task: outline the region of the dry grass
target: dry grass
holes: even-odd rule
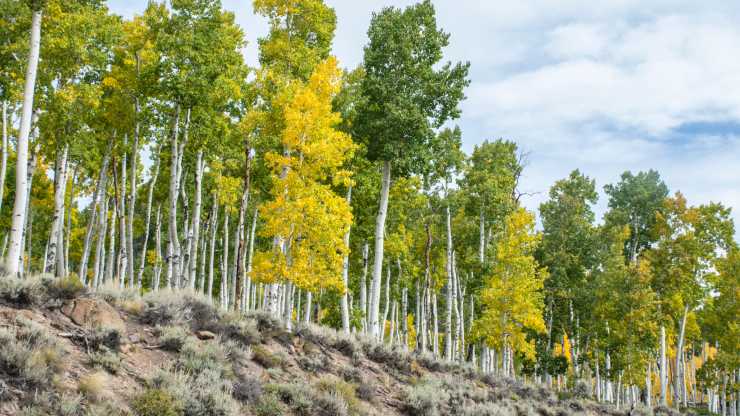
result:
[[[80,378],[78,385],[78,391],[91,401],[97,402],[105,398],[108,386],[108,377],[106,373],[102,371],[96,371]]]

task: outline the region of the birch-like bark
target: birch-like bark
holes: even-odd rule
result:
[[[681,394],[682,390],[681,386],[683,382],[682,369],[681,362],[682,362],[684,342],[686,322],[689,310],[689,306],[687,304],[684,309],[680,327],[679,337],[677,343],[675,363],[674,386],[674,398],[673,405],[677,408],[679,407],[682,399]]]
[[[44,273],[53,273],[57,277],[65,276],[63,257],[60,251],[63,247],[64,210],[65,194],[67,178],[67,158],[69,145],[65,144],[58,155],[55,168],[55,174],[54,183],[55,187],[54,200],[54,211],[46,255],[45,266]]]
[[[104,272],[105,258],[105,239],[107,235],[107,223],[108,197],[106,196],[100,207],[100,212],[98,215],[99,220],[98,223],[98,234],[95,253],[93,275],[93,282],[92,286],[95,290],[100,286],[101,276]]]
[[[124,149],[121,161],[120,190],[120,195],[118,198],[119,206],[118,210],[120,231],[119,236],[120,241],[119,256],[117,266],[119,284],[122,289],[126,284],[127,270],[128,266],[127,237],[128,230],[127,225],[126,197],[127,173],[127,154],[125,149],[128,145],[128,137],[124,134]]]
[[[647,408],[652,408],[652,363],[649,359],[646,368],[645,391],[645,404]]]
[[[384,295],[385,301],[383,311],[383,316],[381,322],[381,327],[378,339],[381,343],[384,339],[385,333],[385,326],[388,316],[389,309],[390,305],[390,291],[391,271],[391,267],[389,261],[386,267],[387,272],[387,276],[385,282],[385,288]]]
[[[197,284],[197,292],[205,294],[206,269],[206,265],[209,242],[206,236],[208,236],[210,232],[211,226],[211,218],[209,217],[205,224],[205,228],[203,230],[203,235],[204,237],[200,239],[201,241],[200,245],[199,270],[197,274],[200,278]]]
[[[247,274],[248,290],[255,290],[250,288],[250,284],[253,286],[251,275],[253,261],[255,233],[257,225],[259,211],[255,208],[252,220],[252,224],[250,229],[249,246],[249,251],[248,253],[246,270]],[[254,302],[251,297],[248,302],[247,309],[254,308],[256,309],[256,306]],[[300,318],[300,313],[296,315]]]
[[[118,216],[117,210],[118,204],[114,199],[113,207],[113,211],[111,215],[109,239],[109,248],[107,257],[107,261],[106,272],[104,276],[104,282],[108,281],[112,281],[115,274],[115,266],[116,252],[115,248],[116,240],[116,223]]]
[[[349,249],[351,225],[349,225],[344,236],[344,246],[347,251],[343,258],[342,276],[344,287],[344,293],[341,298],[341,305],[342,325],[345,334],[350,334],[350,325],[348,299],[349,285],[348,279],[349,269]],[[348,188],[346,200],[348,206],[351,206],[352,186]]]
[[[177,230],[177,210],[179,190],[179,168],[178,164],[180,147],[178,143],[180,116],[180,108],[179,104],[176,108],[175,117],[171,142],[171,156],[170,171],[169,194],[169,208],[168,235],[169,239],[167,253],[167,287],[172,287],[173,281],[179,274],[180,250],[179,236]]]
[[[667,381],[668,377],[667,370],[667,365],[668,363],[666,355],[666,338],[665,327],[661,324],[660,333],[660,405],[666,406],[667,402]]]
[[[305,311],[304,321],[306,324],[310,323],[311,318],[312,304],[312,299],[313,293],[309,290],[307,290],[306,302]]]
[[[482,265],[485,261],[485,222],[483,210],[482,206],[480,210],[479,221],[479,260]]]
[[[163,262],[162,255],[161,245],[162,241],[161,232],[161,204],[158,204],[157,209],[155,220],[156,224],[155,233],[155,262],[153,270],[154,278],[153,276],[152,288],[155,292],[159,290],[160,286],[160,280]]]
[[[244,243],[246,239],[244,230],[245,224],[245,219],[249,196],[248,180],[246,178],[242,194],[238,218],[237,227],[234,234],[233,261],[232,276],[232,282],[230,304],[230,309],[237,310],[241,298],[239,289],[242,285],[243,271],[241,267],[241,261],[244,254]]]
[[[433,352],[435,357],[439,358],[440,354],[439,347],[439,336],[438,315],[438,311],[437,298],[436,293],[432,292],[431,300],[432,304],[433,334],[432,344],[433,346]]]
[[[25,198],[26,204],[24,212],[25,223],[23,227],[24,231],[22,237],[21,253],[25,252],[26,250],[26,257],[28,260],[28,267],[26,268],[23,259],[23,255],[21,255],[21,276],[30,271],[32,256],[32,247],[31,243],[32,239],[32,218],[30,218],[31,214],[31,194],[33,178],[35,174],[39,149],[39,144],[37,143],[28,161],[26,182],[27,186],[25,190],[26,194]],[[36,135],[38,138],[38,131]]]
[[[41,36],[42,10],[33,10],[32,17],[29,52],[27,68],[25,77],[24,94],[19,135],[17,139],[16,152],[16,190],[11,224],[9,250],[6,259],[6,272],[10,275],[17,275],[20,269],[24,231],[26,220],[27,192],[24,192],[28,186],[27,179],[29,139],[33,114],[34,95],[40,47]]]
[[[154,187],[158,178],[161,160],[157,156],[157,161],[155,165],[154,171],[150,181],[147,198],[147,202],[145,226],[145,234],[142,248],[140,256],[140,263],[137,278],[137,288],[140,289],[142,288],[143,273],[145,268],[149,235],[150,233],[150,227],[151,211]],[[132,259],[133,257],[133,251],[132,253]]]
[[[100,202],[101,195],[104,193],[107,185],[107,170],[113,141],[110,141],[103,158],[99,178],[90,208],[90,219],[87,227],[79,269],[78,275],[83,284],[87,284],[87,270],[91,239],[95,224],[96,209]]]
[[[220,289],[221,308],[226,309],[229,301],[228,284],[229,275],[228,272],[228,259],[229,237],[229,215],[225,209],[223,225],[222,258],[221,291]]]
[[[69,199],[67,206],[66,233],[66,237],[64,243],[64,270],[68,273],[70,269],[69,264],[69,249],[71,236],[72,222],[72,213],[74,206],[74,200],[75,184],[77,180],[77,166],[75,166],[72,176],[70,184]]]
[[[188,281],[191,289],[195,289],[196,279],[196,273],[198,250],[198,244],[200,240],[201,215],[202,201],[202,186],[203,174],[205,167],[205,163],[203,159],[203,150],[199,150],[197,154],[195,172],[195,193],[192,218],[192,237],[193,241],[191,245],[191,251],[189,261]]]
[[[214,193],[211,216],[212,223],[211,227],[209,265],[207,293],[209,299],[213,300],[214,269],[215,257],[216,237],[218,226],[218,202],[216,194]]]
[[[363,333],[367,333],[368,327],[367,312],[368,312],[367,289],[367,278],[368,266],[369,248],[369,244],[366,242],[363,246],[362,258],[363,260],[363,270],[361,275],[360,286],[360,308],[363,314],[362,321],[362,329]]]
[[[445,358],[448,362],[453,360],[452,335],[452,315],[453,309],[454,285],[455,287],[452,269],[452,245],[451,222],[451,216],[449,204],[448,203],[445,209],[446,215],[446,237],[447,241],[446,250],[446,273],[447,277],[446,304],[445,333]]]
[[[0,214],[2,211],[2,204],[4,196],[5,181],[7,169],[8,149],[8,127],[7,129],[8,121],[7,112],[8,104],[6,100],[3,100],[2,105],[2,153],[0,157]]]
[[[382,331],[379,320],[381,283],[384,249],[384,236],[385,224],[388,207],[388,201],[391,178],[391,165],[390,161],[383,161],[382,180],[379,208],[376,220],[375,235],[374,260],[372,279],[372,285],[370,305],[369,323],[371,335],[376,339],[380,338]]]
[[[407,320],[408,312],[408,288],[404,287],[402,291],[402,304],[401,311],[402,315],[401,320],[402,318],[402,323],[403,339],[402,339],[404,351],[408,351],[408,318]]]
[[[137,160],[139,140],[139,126],[138,117],[139,107],[137,98],[135,106],[135,111],[137,120],[135,124],[134,137],[132,145],[130,163],[130,185],[127,228],[126,246],[127,258],[127,274],[129,277],[129,288],[140,288],[140,282],[135,273],[135,258],[133,245],[134,233],[133,225],[134,221],[137,184]],[[146,233],[148,233],[148,225]]]

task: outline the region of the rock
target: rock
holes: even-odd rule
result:
[[[141,341],[140,336],[137,334],[131,334],[128,336],[129,342],[133,343],[137,343]]]
[[[198,339],[203,340],[208,340],[213,339],[217,336],[214,333],[206,330],[201,330],[203,331],[197,331],[195,334]]]
[[[66,304],[62,309],[62,313],[68,317],[76,324],[88,328],[94,328],[99,327],[118,330],[121,335],[125,334],[126,326],[116,310],[106,302],[102,300],[96,299],[81,298],[73,300]]]

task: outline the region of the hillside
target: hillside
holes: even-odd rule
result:
[[[107,288],[91,295],[74,280],[20,280],[0,278],[0,415],[309,415],[605,415],[650,414],[644,410],[619,410],[581,399],[560,399],[550,390],[513,380],[482,375],[470,368],[408,353],[358,337],[346,337],[324,327],[300,325],[290,333],[266,313],[252,313],[245,317],[219,312],[205,299],[189,293],[153,292],[141,298],[130,292]],[[664,409],[656,413],[672,414]]]

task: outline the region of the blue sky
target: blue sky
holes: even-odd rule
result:
[[[468,152],[482,140],[502,137],[516,141],[529,157],[521,188],[534,194],[523,201],[528,208],[534,209],[546,198],[550,185],[576,168],[595,179],[600,190],[626,170],[657,169],[673,192],[681,190],[693,205],[718,200],[736,209],[740,208],[740,24],[740,2],[721,0],[606,0],[602,1],[542,0],[493,1],[489,0],[434,0],[441,26],[452,35],[446,58],[471,62],[471,81],[461,119],[454,121],[462,128],[465,148]],[[401,7],[414,2],[403,0],[326,0],[336,11],[339,20],[333,50],[343,66],[353,67],[360,63],[371,12],[391,5]],[[251,0],[222,0],[225,8],[234,11],[250,42],[244,53],[248,62],[256,65],[256,39],[267,31],[266,21],[252,14]],[[112,11],[127,17],[144,10],[146,0],[108,0]],[[607,204],[602,191],[596,214],[602,214]]]

